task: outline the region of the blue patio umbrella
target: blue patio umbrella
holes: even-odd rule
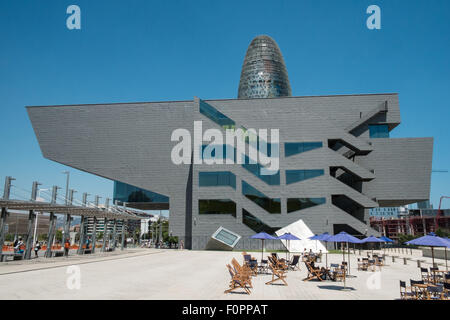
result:
[[[372,235],[370,236],[365,238],[361,240],[361,243],[383,243],[386,241],[377,238]],[[372,248],[372,257],[373,255],[373,246]]]
[[[264,242],[264,240],[276,240],[277,238],[270,235],[264,232],[260,232],[260,233],[254,235],[249,238],[254,239],[258,239],[262,240],[262,259],[260,260],[263,260]]]
[[[290,233],[284,233],[284,234],[278,237],[278,239],[282,240],[286,240],[288,243],[288,251],[290,254],[290,241],[293,240],[301,240],[301,239]],[[286,258],[287,256],[288,252],[287,254],[286,252]]]
[[[427,246],[431,247],[432,257],[432,263],[434,267],[434,247],[444,247],[445,249],[445,254],[446,268],[448,271],[447,263],[447,259],[446,248],[448,248],[450,243],[447,239],[439,237],[433,232],[429,233],[429,234],[413,240],[406,242],[406,244],[413,245],[423,246]]]
[[[361,243],[361,240],[349,234],[344,231],[343,231],[335,235],[331,236],[326,239],[327,243],[328,242],[347,243],[347,247],[348,247],[348,243]],[[345,249],[343,252],[343,259],[345,263]],[[348,268],[350,272],[350,258],[348,262]],[[349,251],[348,254],[349,256]]]
[[[327,233],[329,232],[326,232],[319,235],[315,235],[311,237],[309,237],[310,240],[314,240],[323,241],[327,243],[328,242],[327,239],[331,236]],[[327,267],[327,251],[326,253],[326,269]],[[326,249],[328,250],[327,247]]]
[[[380,237],[379,238],[379,239],[384,240],[385,243],[392,243],[395,241],[387,237],[383,236]],[[383,246],[383,251],[384,251],[386,246]]]
[[[395,241],[387,237],[383,236],[382,236],[378,238],[382,240],[385,242],[391,242],[391,243]]]

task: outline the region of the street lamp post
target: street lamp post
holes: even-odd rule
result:
[[[66,179],[66,183],[65,198],[65,204],[68,205],[69,186],[69,182],[70,172],[68,171],[63,171],[62,173],[67,175]]]

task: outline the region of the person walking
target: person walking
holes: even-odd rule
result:
[[[35,255],[36,259],[38,256],[38,252],[41,248],[41,246],[39,242],[40,241],[36,241],[34,248]]]
[[[87,237],[85,245],[85,250],[89,250],[90,244],[90,237]]]
[[[70,246],[70,242],[68,238],[65,240],[64,247],[64,253],[65,257],[68,257],[69,253]]]
[[[25,251],[23,249],[24,244],[21,237],[20,237],[14,247],[14,252],[17,253],[21,254]]]

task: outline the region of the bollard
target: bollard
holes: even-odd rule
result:
[[[421,268],[421,261],[419,260],[417,260],[417,267],[420,268]]]
[[[392,262],[395,262],[395,258],[396,257],[392,256]]]
[[[404,265],[407,265],[407,258],[403,258],[403,261]]]
[[[361,257],[361,249],[359,249],[359,254]]]
[[[411,247],[410,250],[410,254],[413,255],[413,252]]]

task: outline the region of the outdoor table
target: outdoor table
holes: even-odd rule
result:
[[[445,274],[448,272],[444,270],[432,270],[433,276],[433,283],[436,283],[436,276],[441,276],[442,280],[443,279],[445,278]]]
[[[427,291],[428,287],[436,287],[436,285],[427,283],[429,284],[413,284],[412,287],[414,287],[418,288],[418,291],[417,291],[419,298],[423,298],[428,296],[428,292]]]
[[[376,262],[375,260],[368,260],[368,269],[371,268],[371,271],[374,272],[375,272]]]

